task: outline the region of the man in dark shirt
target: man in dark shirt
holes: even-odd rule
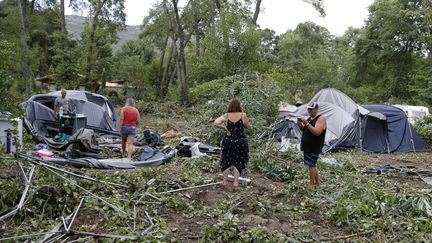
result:
[[[303,132],[301,142],[301,149],[304,153],[304,164],[309,167],[310,179],[310,189],[313,190],[320,187],[320,181],[317,168],[316,167],[316,163],[318,159],[324,145],[325,136],[326,132],[326,121],[324,117],[318,114],[318,110],[319,106],[316,102],[313,102],[307,106],[310,117],[306,119],[302,118],[298,118],[298,125]]]

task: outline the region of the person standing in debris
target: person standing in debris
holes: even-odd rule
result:
[[[72,112],[72,108],[70,102],[70,101],[66,96],[67,93],[65,89],[62,89],[59,97],[56,98],[54,104],[54,111],[57,118],[58,118],[64,114],[62,113]]]
[[[310,181],[310,189],[313,190],[320,187],[320,180],[317,169],[316,164],[320,154],[324,145],[325,136],[326,132],[326,121],[324,117],[318,113],[319,105],[315,102],[311,102],[307,107],[308,112],[310,116],[308,119],[300,118],[298,120],[298,125],[303,132],[301,140],[301,149],[304,153],[304,164],[309,167]]]
[[[225,190],[228,185],[228,176],[231,169],[234,171],[234,175],[233,190],[237,191],[239,186],[239,177],[243,170],[245,170],[249,159],[249,151],[248,142],[245,133],[245,128],[251,128],[247,114],[244,112],[238,99],[232,99],[229,105],[226,113],[214,121],[214,125],[215,127],[224,129],[226,133],[221,143],[222,147],[222,153],[220,163],[221,170],[223,171],[223,186]]]
[[[131,98],[127,98],[126,101],[125,106],[121,109],[120,114],[120,125],[121,143],[121,151],[124,156],[126,149],[126,143],[127,145],[127,155],[129,159],[132,159],[134,138],[136,134],[137,125],[139,124],[140,120],[140,116],[139,112],[135,107],[135,101]]]

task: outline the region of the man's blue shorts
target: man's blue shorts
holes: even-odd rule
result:
[[[312,167],[316,167],[316,164],[319,157],[319,154],[317,153],[304,152],[304,164],[307,166]]]
[[[136,126],[123,126],[122,129],[122,136],[126,137],[131,136],[135,136],[136,134]]]

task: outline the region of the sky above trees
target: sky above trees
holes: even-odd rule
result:
[[[334,35],[343,35],[350,25],[358,28],[363,26],[368,14],[368,8],[373,2],[373,0],[324,0],[324,8],[326,12],[326,17],[321,18],[311,5],[301,0],[262,0],[262,11],[258,19],[258,24],[263,28],[269,28],[275,30],[276,34],[281,34],[285,32],[289,29],[294,30],[299,22],[311,21],[326,28]],[[147,15],[148,11],[157,0],[126,0],[125,9],[127,16],[126,24],[131,25],[140,25],[145,15]],[[66,14],[70,15],[74,14],[72,10],[68,7]],[[67,7],[70,0],[66,0]]]

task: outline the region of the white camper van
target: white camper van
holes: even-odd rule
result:
[[[399,105],[393,105],[403,110],[407,116],[410,123],[413,124],[414,124],[415,120],[415,118],[421,117],[429,115],[429,110],[427,107],[421,106],[400,105]]]

